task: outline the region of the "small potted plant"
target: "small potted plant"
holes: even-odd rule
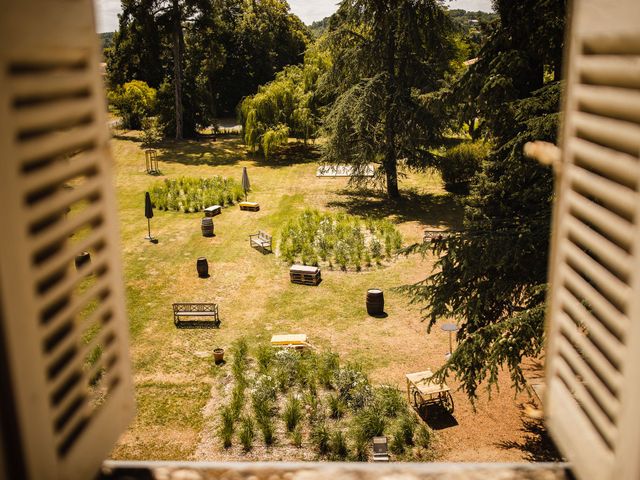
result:
[[[222,364],[224,361],[224,349],[219,347],[215,348],[213,352],[214,356],[214,360],[217,365]]]

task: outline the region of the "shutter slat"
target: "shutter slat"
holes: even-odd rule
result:
[[[633,241],[633,234],[632,225],[628,222],[605,208],[589,200],[583,196],[573,191],[566,193],[567,202],[572,210],[573,210],[583,218],[590,222],[602,230],[607,232],[610,237],[626,248],[630,249]]]
[[[605,268],[594,260],[572,243],[568,241],[564,245],[564,251],[568,259],[574,262],[577,267],[597,285],[603,292],[607,294],[608,298],[615,299],[618,304],[627,306],[630,296],[630,290],[629,286],[620,281]]]
[[[580,59],[579,66],[582,81],[589,84],[603,85],[636,89],[640,89],[640,57],[628,57],[616,55],[596,55],[592,56],[585,56]]]
[[[37,298],[37,304],[40,309],[52,304],[55,300],[60,298],[74,289],[79,283],[90,275],[101,269],[105,268],[106,264],[105,258],[109,258],[105,252],[100,255],[95,255],[89,265],[85,264],[84,269],[78,272],[70,272],[65,279],[54,286],[43,295]],[[108,273],[104,275],[101,275],[97,281],[104,289],[110,281]]]
[[[70,266],[77,255],[84,251],[89,251],[98,246],[104,241],[104,227],[98,227],[92,231],[83,239],[75,243],[70,247],[63,248],[59,254],[47,260],[46,262],[35,269],[36,279],[38,283],[44,281],[64,268]],[[91,265],[85,268],[93,273],[96,271],[96,267],[100,262],[103,255],[94,256],[95,260],[92,260]]]
[[[567,218],[567,225],[570,235],[574,236],[582,246],[595,253],[604,264],[626,278],[632,273],[633,265],[631,261],[632,257],[623,250],[598,233],[588,227],[574,217]]]
[[[624,345],[615,338],[569,291],[564,288],[559,292],[559,300],[570,313],[587,328],[593,340],[602,349],[604,354],[597,350],[592,352],[593,359],[598,365],[602,376],[610,379],[612,386],[618,391],[621,387],[621,375],[615,368],[613,364],[620,365],[624,355]]]
[[[568,172],[568,176],[574,187],[578,187],[584,191],[598,198],[608,205],[623,212],[630,217],[633,215],[637,199],[635,192],[630,189],[599,175],[594,174],[580,167],[575,166]]]
[[[20,75],[20,81],[11,84],[11,95],[18,100],[42,97],[46,97],[86,92],[91,90],[92,86],[91,78],[88,74],[87,69],[72,71],[56,71],[44,76],[41,74],[24,74]]]
[[[89,303],[94,300],[100,300],[101,297],[105,297],[109,301],[108,297],[109,289],[103,284],[98,283],[91,286],[71,301],[51,318],[46,323],[43,327],[43,337],[47,338],[53,334],[59,327],[71,317],[75,315]],[[59,299],[53,298],[54,301]]]
[[[58,185],[78,176],[90,173],[97,173],[97,161],[99,153],[95,150],[90,150],[77,154],[71,158],[56,162],[44,167],[29,175],[25,181],[25,190],[30,194],[37,190]]]
[[[51,131],[60,127],[65,128],[84,119],[85,123],[89,123],[93,115],[93,105],[90,99],[82,98],[84,99],[73,99],[57,101],[53,101],[27,108],[20,109],[14,117],[15,121],[15,128],[20,132],[34,130],[47,130]]]
[[[93,326],[99,324],[103,316],[108,313],[111,313],[113,308],[111,302],[107,301],[105,302],[101,302],[97,308],[85,319],[79,324],[78,320],[74,318],[70,319],[67,317],[66,321],[71,321],[74,325],[73,330],[79,335],[69,333],[52,348],[48,353],[53,356],[59,355],[59,354],[77,343],[77,339],[78,335],[83,338],[87,330]],[[80,305],[80,309],[84,308],[88,305],[84,303]]]
[[[572,446],[588,452],[581,461],[572,466],[573,473],[588,472],[588,476],[582,478],[592,478],[596,480],[607,480],[607,475],[615,461],[615,457],[608,446],[594,427],[592,422],[578,405],[572,393],[557,375],[549,379],[547,393],[548,397],[557,400],[548,406],[550,417],[563,420],[550,423],[549,428],[553,439],[564,439],[573,438]],[[576,432],[581,432],[577,437]]]
[[[600,86],[588,86],[582,85],[576,88],[576,97],[580,111],[585,111],[591,114],[601,115],[606,117],[640,123],[640,90],[636,91],[629,91],[628,89]]]
[[[568,265],[563,265],[562,272],[559,276],[571,289],[575,290],[578,295],[587,300],[592,307],[606,323],[607,327],[619,337],[624,338],[628,325],[628,321],[615,307]]]
[[[103,214],[103,207],[99,204],[95,203],[88,206],[70,219],[63,222],[59,222],[36,237],[32,243],[33,249],[37,251],[51,244],[62,241],[69,237],[75,232],[86,226],[93,224],[97,224],[101,222]]]
[[[28,220],[31,224],[64,212],[78,202],[98,196],[103,186],[99,178],[95,177],[86,179],[82,184],[70,189],[64,188],[60,188],[43,202],[36,204],[29,213]]]
[[[606,176],[626,184],[637,185],[638,179],[629,175],[638,165],[638,159],[630,155],[618,152],[578,138],[572,138],[567,147],[574,154],[576,164],[601,172]]]
[[[560,329],[569,342],[566,346],[570,351],[566,352],[567,360],[574,369],[578,371],[593,392],[594,397],[610,417],[615,421],[619,413],[620,406],[616,396],[620,392],[621,379],[620,374],[613,369],[610,365],[598,350],[582,333],[578,332],[576,325],[567,315],[561,313],[559,321]],[[598,367],[594,370],[606,374],[602,376],[594,374],[593,366]],[[605,376],[611,372],[611,379]],[[606,382],[600,379],[606,377]]]
[[[56,156],[80,148],[87,148],[96,146],[96,138],[99,133],[98,125],[94,124],[83,125],[69,130],[52,133],[45,136],[39,139],[20,143],[16,148],[18,157],[25,162]]]
[[[562,355],[569,352],[574,353],[572,348],[564,339],[560,338],[559,341],[561,347],[559,347],[560,355],[555,359],[557,363],[556,366],[559,375],[568,386],[571,392],[575,397],[577,401],[585,412],[593,422],[599,433],[607,443],[610,446],[615,443],[616,437],[616,430],[602,411],[599,406],[593,399],[582,383],[578,380],[565,359]]]
[[[103,344],[106,338],[114,333],[108,328],[102,328],[90,342],[84,345],[77,342],[75,344],[77,351],[76,356],[84,361],[89,353],[99,345]],[[50,396],[61,387],[78,366],[77,362],[69,361],[62,369],[58,371],[54,379],[49,382],[49,390]],[[54,407],[54,414],[57,415],[66,408],[68,399],[81,391],[82,386],[78,386],[77,388],[69,390],[65,395],[65,400]],[[97,373],[92,366],[89,370],[82,370],[82,379],[77,383],[86,385],[88,379],[92,378],[93,374]],[[109,344],[102,353],[103,356],[115,347]],[[84,368],[86,366],[80,365]]]
[[[573,121],[575,126],[577,136],[588,140],[592,140],[602,145],[607,146],[634,155],[640,150],[640,125],[624,121],[612,119],[580,112],[575,112]]]

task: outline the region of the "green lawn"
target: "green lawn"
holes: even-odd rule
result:
[[[219,346],[226,348],[236,339],[244,335],[252,347],[278,333],[306,333],[313,344],[336,351],[343,359],[357,361],[369,372],[373,380],[403,387],[404,373],[438,367],[448,347],[448,337],[438,329],[430,336],[425,335],[425,326],[420,320],[420,306],[408,305],[408,299],[392,291],[393,287],[422,279],[431,271],[432,261],[418,256],[402,257],[360,273],[322,270],[322,284],[313,288],[289,283],[288,266],[275,255],[264,255],[249,247],[248,235],[262,229],[277,238],[282,224],[307,207],[388,219],[397,224],[406,244],[421,241],[423,228],[460,226],[461,213],[453,198],[444,192],[438,175],[408,173],[401,181],[405,202],[390,203],[381,192],[351,190],[344,179],[315,178],[318,152],[294,144],[280,160],[272,164],[248,155],[238,137],[169,144],[159,155],[162,176],[156,177],[145,174],[143,152],[136,135],[128,134],[114,137],[112,149],[115,160],[128,314],[130,322],[132,361],[135,376],[138,416],[111,456],[117,459],[220,459],[216,452],[197,447],[211,441],[217,419],[216,393],[230,374],[230,367],[212,367],[212,350]],[[151,224],[157,245],[145,241],[144,192],[155,182],[164,177],[217,175],[240,180],[243,166],[247,166],[252,187],[248,200],[260,202],[260,212],[241,212],[237,206],[227,207],[215,218],[215,238],[201,237],[200,222],[202,214],[156,211]],[[222,323],[220,329],[175,329],[171,304],[175,302],[218,302]],[[374,287],[384,289],[388,317],[383,319],[368,317],[365,307],[366,289]],[[210,278],[200,280],[196,273],[196,259],[202,255],[208,258]],[[307,458],[286,454],[283,459]]]

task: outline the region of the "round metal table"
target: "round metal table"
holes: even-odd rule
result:
[[[451,356],[452,352],[452,333],[458,331],[459,327],[456,325],[452,323],[444,323],[441,327],[442,330],[448,332],[449,334],[449,350],[448,354],[446,354],[447,359]]]

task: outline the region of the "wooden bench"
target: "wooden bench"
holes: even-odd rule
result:
[[[292,283],[315,286],[319,284],[321,280],[321,273],[320,268],[311,266],[301,265],[292,265],[290,268],[290,279]]]
[[[248,202],[244,201],[246,202],[239,202],[240,210],[253,211],[259,211],[260,209],[259,204],[255,202]]]
[[[173,303],[174,323],[178,328],[219,328],[220,322],[217,304],[209,303]]]
[[[260,230],[258,233],[249,236],[250,244],[251,247],[256,247],[263,251],[263,253],[270,252],[272,253],[272,236]]]

